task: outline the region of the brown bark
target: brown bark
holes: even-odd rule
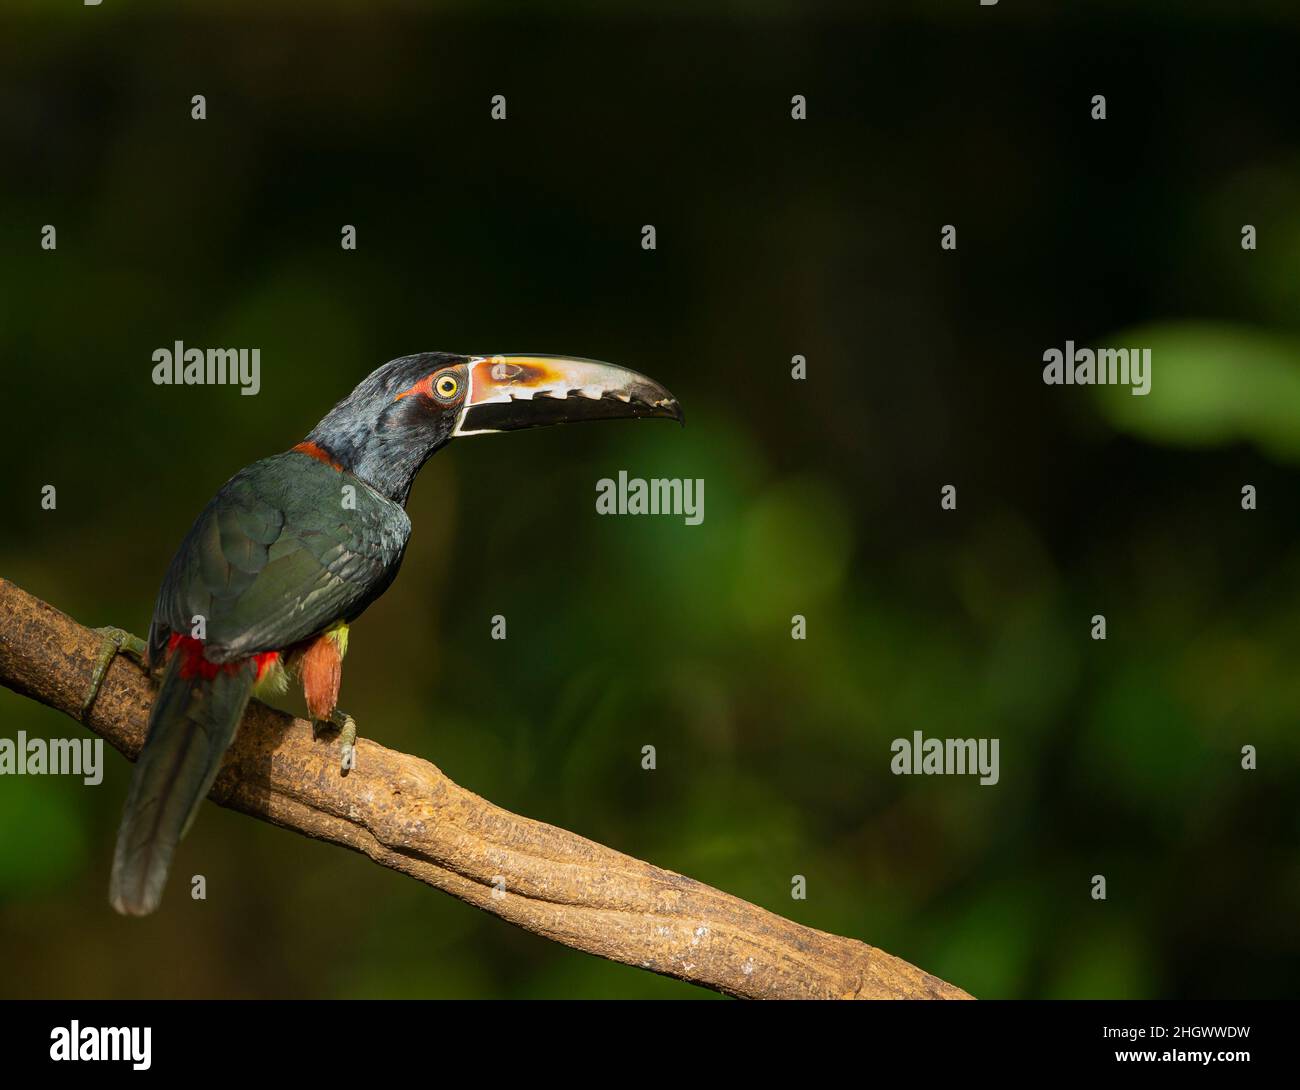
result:
[[[425,760],[358,738],[355,770],[340,775],[337,746],[313,739],[311,724],[253,702],[212,792],[214,802],[312,837],[340,844],[542,936],[586,952],[744,998],[970,998],[964,991],[865,943],[808,928],[681,875],[655,867],[564,830],[509,813],[460,787]],[[114,660],[84,721],[79,714],[103,638],[5,580],[0,584],[0,683],[79,720],[132,760],[142,746],[152,692],[143,668],[123,655]]]

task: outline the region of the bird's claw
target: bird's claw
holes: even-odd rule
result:
[[[338,709],[334,709],[327,723],[338,729],[340,756],[340,772],[345,775],[355,767],[355,744],[357,736],[357,730],[355,722],[351,716]]]
[[[147,653],[145,641],[123,629],[112,626],[106,626],[93,630],[104,639],[94,663],[88,692],[81,705],[80,716],[83,720],[99,693],[111,662],[119,654],[125,654],[143,664]]]

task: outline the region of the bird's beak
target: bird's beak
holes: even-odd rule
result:
[[[454,435],[470,435],[589,420],[640,417],[663,417],[681,422],[685,418],[678,402],[665,388],[645,376],[624,368],[588,359],[541,355],[499,355],[471,358],[468,363],[469,387]]]

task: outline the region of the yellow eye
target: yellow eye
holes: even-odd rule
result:
[[[455,396],[459,388],[458,380],[452,375],[448,374],[444,374],[437,379],[434,385],[435,390],[438,397],[445,400],[450,400]]]

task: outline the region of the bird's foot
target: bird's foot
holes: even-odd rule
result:
[[[103,642],[95,660],[90,681],[90,687],[81,707],[80,718],[84,718],[98,695],[113,659],[120,653],[125,654],[143,664],[147,653],[145,641],[125,630],[110,625],[93,630],[103,638]]]
[[[351,716],[336,707],[323,724],[337,729],[340,753],[340,768],[343,775],[355,767],[355,744],[357,736],[357,730],[355,722]],[[314,729],[323,723],[317,722],[312,725]]]

